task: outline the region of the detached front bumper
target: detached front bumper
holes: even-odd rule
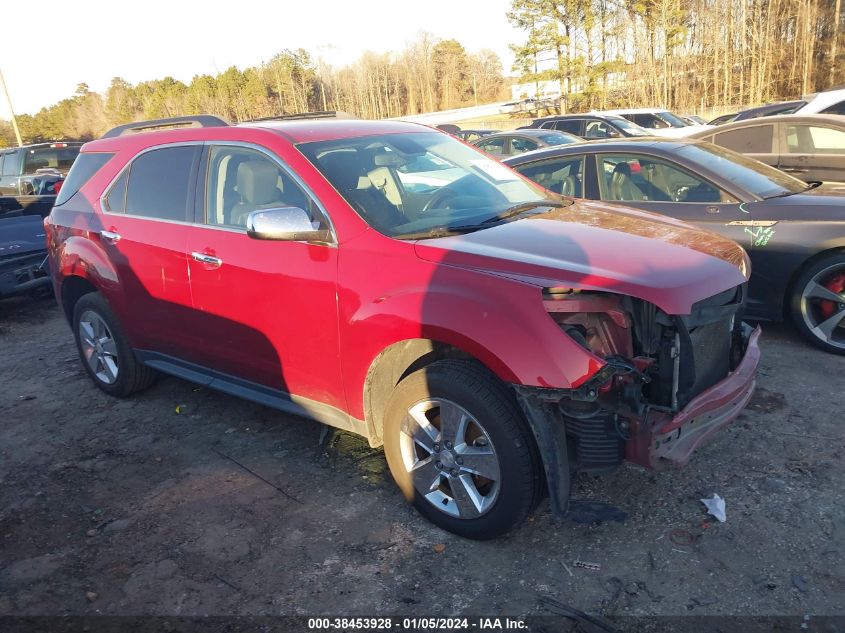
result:
[[[0,297],[7,297],[17,295],[50,285],[51,281],[46,264],[46,252],[0,259]]]
[[[683,466],[698,448],[709,440],[713,434],[733,421],[745,407],[753,395],[756,384],[756,373],[760,360],[759,338],[762,330],[758,326],[749,337],[744,356],[734,371],[721,381],[696,396],[682,410],[672,417],[667,414],[661,415],[652,420],[646,419],[637,432],[632,434],[626,444],[626,459],[648,468],[659,469],[668,466]]]

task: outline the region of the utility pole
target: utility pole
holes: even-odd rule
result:
[[[12,124],[18,145],[19,146],[23,145],[20,133],[17,124],[11,101],[5,82],[2,72],[0,69],[0,84],[2,87],[5,94],[9,109]]]

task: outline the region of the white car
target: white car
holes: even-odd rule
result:
[[[711,127],[707,125],[690,125],[678,116],[667,110],[656,108],[641,108],[637,109],[624,109],[604,111],[600,114],[611,114],[621,116],[648,130],[656,136],[671,137],[684,137]]]
[[[805,96],[804,100],[808,102],[803,106],[794,112],[794,114],[834,114],[845,115],[845,89],[835,89]]]

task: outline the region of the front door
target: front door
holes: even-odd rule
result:
[[[209,145],[204,161],[205,182],[198,187],[196,221],[186,244],[194,311],[192,324],[193,334],[202,344],[202,364],[224,374],[344,409],[340,373],[336,293],[337,249],[334,245],[253,239],[246,234],[246,224],[250,211],[292,206],[306,210],[317,225],[327,222],[317,204],[276,157],[256,147]]]

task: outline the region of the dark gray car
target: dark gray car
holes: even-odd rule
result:
[[[542,150],[506,159],[505,163],[552,191],[660,213],[689,222],[732,239],[744,246],[751,257],[753,272],[749,286],[748,317],[776,321],[790,315],[800,331],[813,343],[830,352],[845,354],[845,186],[809,184],[748,157],[705,142],[654,138],[588,142],[573,146]]]
[[[769,165],[790,173],[805,181],[816,181],[845,183],[845,115],[778,115],[764,118],[733,122],[694,134],[689,137],[707,141],[752,157]]]
[[[551,130],[524,129],[510,132],[491,134],[473,142],[472,144],[488,153],[499,157],[510,156],[543,148],[564,145],[581,142],[581,138],[573,135]]]

